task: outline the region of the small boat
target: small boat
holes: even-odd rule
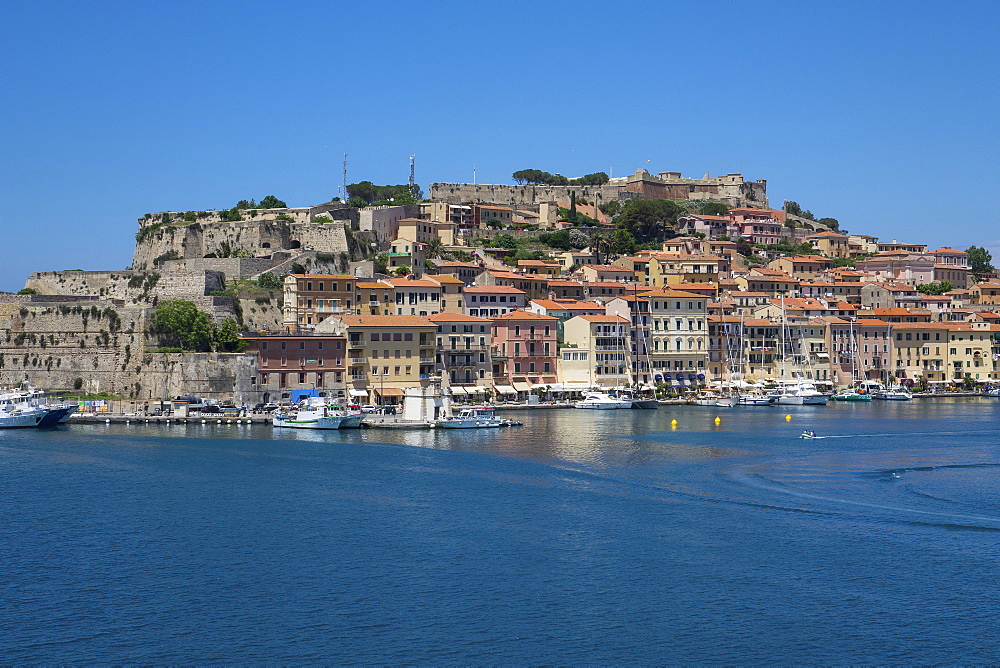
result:
[[[588,392],[583,400],[575,403],[575,408],[582,409],[602,410],[615,409],[632,409],[632,401],[613,397],[606,393],[596,392]]]
[[[514,427],[523,426],[524,423],[516,420],[505,419],[501,421],[500,427]]]
[[[275,413],[272,419],[272,426],[279,427],[331,430],[354,428],[360,428],[365,414],[358,412],[351,412],[331,406],[315,405],[306,405],[293,412],[287,412]]]
[[[818,436],[816,435],[815,431],[811,430],[805,430],[800,436],[801,439],[820,439],[826,437]]]
[[[769,406],[774,404],[773,399],[767,395],[756,393],[741,393],[737,396],[736,401],[737,405],[744,406]]]
[[[1000,387],[989,387],[982,392],[981,396],[992,397],[1000,397]]]
[[[836,401],[847,402],[870,402],[873,398],[871,394],[859,392],[851,389],[847,389],[837,393],[832,396],[832,399]]]
[[[437,426],[442,428],[451,429],[490,428],[505,426],[515,426],[512,421],[502,420],[496,417],[494,410],[490,409],[475,408],[462,410],[458,416],[449,417],[442,420],[437,421]]]
[[[630,401],[632,404],[631,409],[657,409],[659,405],[657,400],[654,398],[640,398],[623,393],[619,393],[618,398]]]
[[[874,399],[894,401],[907,401],[912,399],[912,394],[901,387],[894,387],[881,390],[874,394]]]

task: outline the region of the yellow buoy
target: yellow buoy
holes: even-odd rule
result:
[[[785,416],[786,421],[790,421],[792,420],[792,416],[789,414]]]
[[[716,418],[715,416],[714,423],[716,424],[720,424],[721,422],[721,418],[717,416]]]

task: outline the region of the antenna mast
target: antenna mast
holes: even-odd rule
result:
[[[342,171],[341,200],[345,202],[348,200],[347,187],[347,161],[348,155],[345,151],[343,160]]]
[[[411,195],[415,200],[417,197],[416,187],[415,180],[415,154],[411,154],[409,159],[410,163],[409,186],[409,190]]]

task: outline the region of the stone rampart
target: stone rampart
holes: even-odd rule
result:
[[[196,299],[204,296],[208,293],[225,288],[225,276],[222,272],[205,270],[183,271],[150,271],[120,270],[116,271],[70,271],[36,272],[30,275],[25,287],[36,290],[40,295],[57,295],[114,299],[133,304],[149,304],[154,296],[164,299]]]
[[[68,393],[89,393],[106,392],[130,398],[157,399],[193,392],[214,398],[234,398],[238,401],[255,400],[256,356],[247,354],[215,353],[155,353],[148,350],[157,343],[144,332],[151,309],[101,300],[86,303],[23,302],[0,300],[0,385],[16,384],[26,380],[35,386]]]
[[[564,186],[440,183],[431,183],[430,188],[430,198],[437,201],[443,201],[454,204],[468,203],[483,204],[512,204],[516,207],[532,207],[536,209],[539,204],[562,201],[570,201],[570,192],[576,192],[576,197],[600,204],[619,199],[619,194],[623,188],[618,184],[607,184],[599,186]]]

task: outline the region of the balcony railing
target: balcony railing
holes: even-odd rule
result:
[[[354,365],[362,365],[367,364],[368,360],[367,358],[351,358],[350,363]]]

